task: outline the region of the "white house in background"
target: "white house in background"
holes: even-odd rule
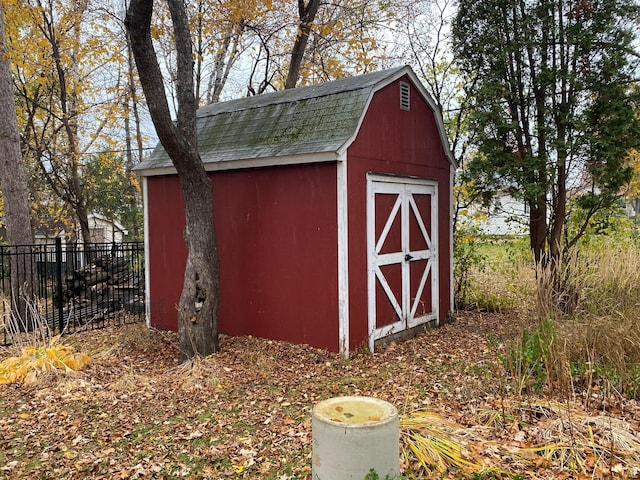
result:
[[[105,216],[97,213],[89,213],[88,219],[90,234],[89,243],[119,243],[124,241],[124,237],[128,234],[128,230],[117,220],[112,220]],[[37,232],[34,236],[35,244],[40,245],[55,244],[55,237],[49,237]],[[56,237],[62,238],[64,245],[66,242],[66,230],[61,230]],[[80,228],[76,227],[76,238],[81,238]]]
[[[83,267],[86,262],[85,256],[81,254],[83,247],[83,242],[79,241],[77,245],[69,244],[66,232],[63,228],[57,235],[49,236],[37,231],[34,235],[34,244],[42,247],[38,251],[44,256],[37,256],[38,272],[46,272],[51,276],[56,270],[56,250],[54,246],[57,238],[61,238],[61,259],[65,269]],[[96,213],[90,213],[88,217],[91,238],[90,243],[100,244],[119,243],[123,241],[128,232],[120,222],[111,220],[104,216]],[[103,251],[107,252],[112,249],[108,244],[104,246],[96,246],[95,252]],[[76,231],[76,238],[80,240],[81,236],[79,226]]]
[[[626,210],[628,217],[632,219],[637,222],[640,220],[640,198],[627,198],[625,204],[626,202]]]
[[[495,196],[488,207],[478,205],[470,207],[467,217],[474,219],[474,223],[485,235],[506,236],[514,236],[527,235],[529,230],[528,224],[529,220],[529,213],[527,204],[522,200],[516,199],[507,193],[500,193]]]
[[[514,236],[527,235],[529,231],[529,212],[527,204],[522,200],[516,199],[507,193],[503,193],[495,196],[489,207],[479,206],[473,206],[469,208],[469,212],[465,217],[474,219],[474,224],[481,230],[483,234],[499,236]],[[625,206],[626,213],[628,217],[636,222],[640,222],[640,198],[635,198],[631,199],[626,199]]]
[[[113,242],[118,243],[122,242],[128,233],[127,229],[118,221],[110,219],[105,216],[95,213],[88,214],[88,218],[90,233],[90,243],[109,243]],[[78,228],[78,237],[80,237],[80,233]]]

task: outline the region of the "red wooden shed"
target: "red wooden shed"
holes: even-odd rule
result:
[[[215,225],[219,244],[221,293],[219,331],[231,335],[250,335],[306,344],[344,353],[366,346],[373,350],[376,340],[403,334],[445,320],[452,307],[452,253],[451,208],[454,165],[438,108],[410,67],[402,67],[321,84],[209,105],[198,112],[199,150],[213,183]],[[160,146],[137,169],[142,178],[144,194],[148,321],[153,327],[176,330],[178,305],[187,251],[183,240],[184,216],[183,202],[176,171]]]

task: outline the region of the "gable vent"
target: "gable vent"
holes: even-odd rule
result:
[[[400,108],[403,110],[410,111],[410,87],[408,83],[404,82],[400,82]]]

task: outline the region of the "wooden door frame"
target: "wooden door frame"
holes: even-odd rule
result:
[[[438,184],[436,180],[422,178],[368,173],[367,178],[367,276],[369,349],[373,351],[376,340],[438,319],[439,301],[438,250],[437,246],[438,236]],[[427,253],[422,260],[428,260],[422,280],[426,281],[427,275],[431,274],[431,311],[417,319],[413,316],[416,311],[416,305],[412,305],[412,300],[406,296],[410,286],[408,282],[408,259],[403,264],[402,290],[400,302],[395,302],[394,309],[400,310],[399,321],[376,329],[376,282],[378,282],[378,244],[379,240],[376,236],[375,195],[379,193],[395,193],[399,195],[398,202],[391,211],[392,215],[401,215],[402,251],[384,255],[392,260],[390,264],[402,262],[401,258],[407,254],[408,242],[408,233],[405,228],[408,223],[408,209],[417,210],[415,202],[412,203],[413,193],[422,193],[431,195],[431,224],[428,228],[429,238]],[[387,227],[391,226],[388,218]],[[384,290],[387,285],[381,284]],[[415,189],[424,189],[421,192]]]

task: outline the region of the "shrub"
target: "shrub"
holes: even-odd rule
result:
[[[41,375],[53,373],[69,373],[80,369],[92,361],[86,353],[74,353],[71,347],[59,344],[59,335],[42,346],[28,346],[22,349],[21,355],[10,357],[0,363],[0,383],[35,383]]]
[[[82,353],[74,353],[72,348],[61,343],[60,335],[53,337],[45,318],[40,315],[36,304],[37,300],[27,300],[26,305],[26,315],[30,318],[33,328],[29,330],[25,321],[17,312],[20,310],[16,308],[11,310],[11,318],[4,327],[8,329],[10,338],[14,347],[21,350],[20,355],[8,357],[0,363],[0,383],[33,383],[46,374],[59,373],[68,374],[81,369],[91,361],[89,355]]]
[[[472,276],[475,271],[484,269],[485,256],[481,252],[481,247],[480,234],[479,230],[471,225],[463,225],[455,231],[454,236],[454,299],[456,308],[462,308],[470,303],[470,295],[472,287]]]
[[[506,353],[498,356],[516,386],[518,395],[532,390],[539,394],[552,378],[558,377],[555,365],[554,353],[556,333],[553,322],[548,319],[543,319],[532,332],[528,328],[523,329],[521,337],[507,346]]]

